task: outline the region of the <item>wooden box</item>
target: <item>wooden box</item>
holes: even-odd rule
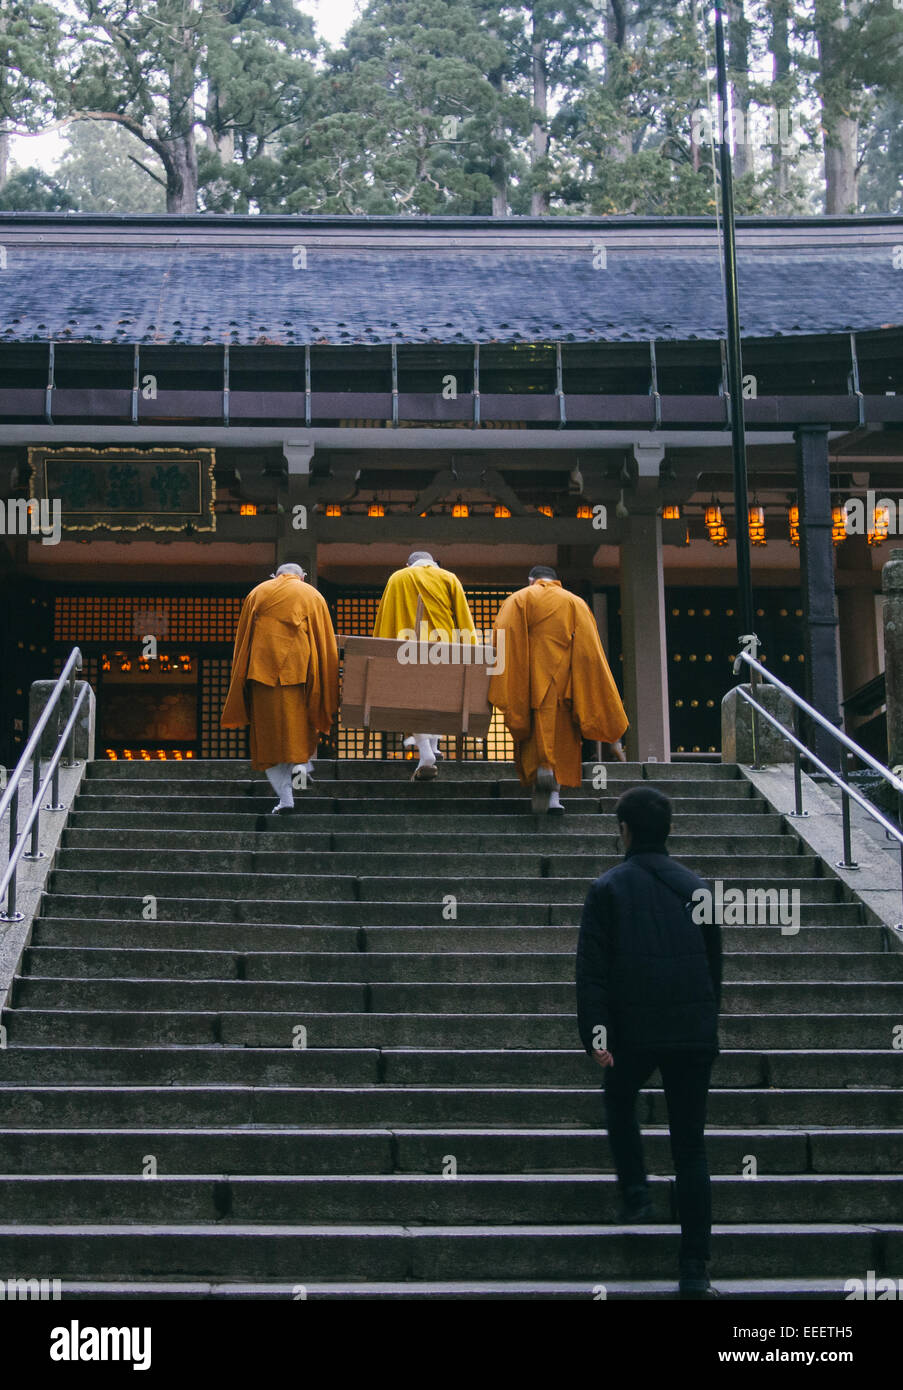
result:
[[[387,732],[424,733],[486,737],[493,712],[488,699],[488,686],[493,664],[493,649],[479,644],[420,643],[420,659],[409,664],[399,660],[400,648],[413,646],[400,640],[339,635],[338,642],[343,661],[343,680],[340,718],[342,725]],[[426,659],[431,652],[437,659],[434,665]]]

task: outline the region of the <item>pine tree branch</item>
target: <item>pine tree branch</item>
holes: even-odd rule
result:
[[[128,153],[128,158],[146,173],[152,179],[165,189],[168,187],[166,180],[160,177],[144,163],[131,153]]]

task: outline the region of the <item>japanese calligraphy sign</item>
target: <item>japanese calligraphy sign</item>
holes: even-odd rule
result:
[[[138,448],[69,446],[58,448],[30,447],[30,494],[34,498],[60,499],[63,531],[73,532],[103,529],[113,531],[215,531],[215,450],[202,448],[187,450],[166,447]]]

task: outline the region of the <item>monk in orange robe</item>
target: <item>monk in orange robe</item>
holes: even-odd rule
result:
[[[270,579],[256,586],[244,600],[237,630],[230,685],[220,720],[222,728],[250,727],[251,764],[255,770],[264,770],[279,800],[273,814],[294,811],[293,770],[302,765],[301,786],[305,788],[311,776],[320,734],[329,733],[338,705],[338,658],[336,638],[326,600],[307,582],[304,570],[294,563],[280,566]]]
[[[380,601],[372,635],[376,638],[398,638],[415,637],[432,642],[477,642],[477,636],[473,620],[462,585],[456,575],[439,567],[430,552],[416,551],[409,556],[406,566],[390,575]],[[437,760],[443,756],[439,751],[440,735],[426,733],[415,733],[404,740],[404,748],[417,747],[419,760],[411,781],[429,780],[437,775]]]
[[[607,662],[592,613],[584,601],[562,587],[553,569],[538,565],[530,571],[528,586],[511,595],[500,608],[494,626],[493,644],[497,654],[504,652],[504,666],[489,682],[489,699],[502,713],[515,744],[515,760],[522,785],[533,787],[533,810],[561,813],[560,786],[580,786],[582,779],[581,743],[583,738],[612,744],[617,758],[622,756],[618,743],[629,723]]]

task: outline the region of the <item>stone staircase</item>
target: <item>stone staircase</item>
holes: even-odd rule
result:
[[[726,927],[722,1046],[709,1105],[709,1150],[714,1190],[713,1276],[725,1292],[748,1298],[839,1298],[849,1278],[903,1276],[903,1085],[893,1029],[903,1021],[903,954],[733,765],[611,765],[607,790],[568,792],[566,818],[535,818],[508,764],[444,764],[438,782],[414,785],[400,763],[322,763],[296,817],[271,817],[269,787],[242,762],[93,763],[82,786],[3,1020],[9,1037],[0,1059],[0,1276],[60,1277],[65,1298],[635,1298],[673,1296],[678,1241],[663,1097],[655,1085],[641,1099],[657,1224],[623,1229],[601,1120],[600,1075],[577,1042],[573,978],[577,925],[588,882],[617,861],[613,807],[619,791],[647,776],[674,797],[672,852],[712,881],[801,889],[802,929],[792,936],[773,926]]]

